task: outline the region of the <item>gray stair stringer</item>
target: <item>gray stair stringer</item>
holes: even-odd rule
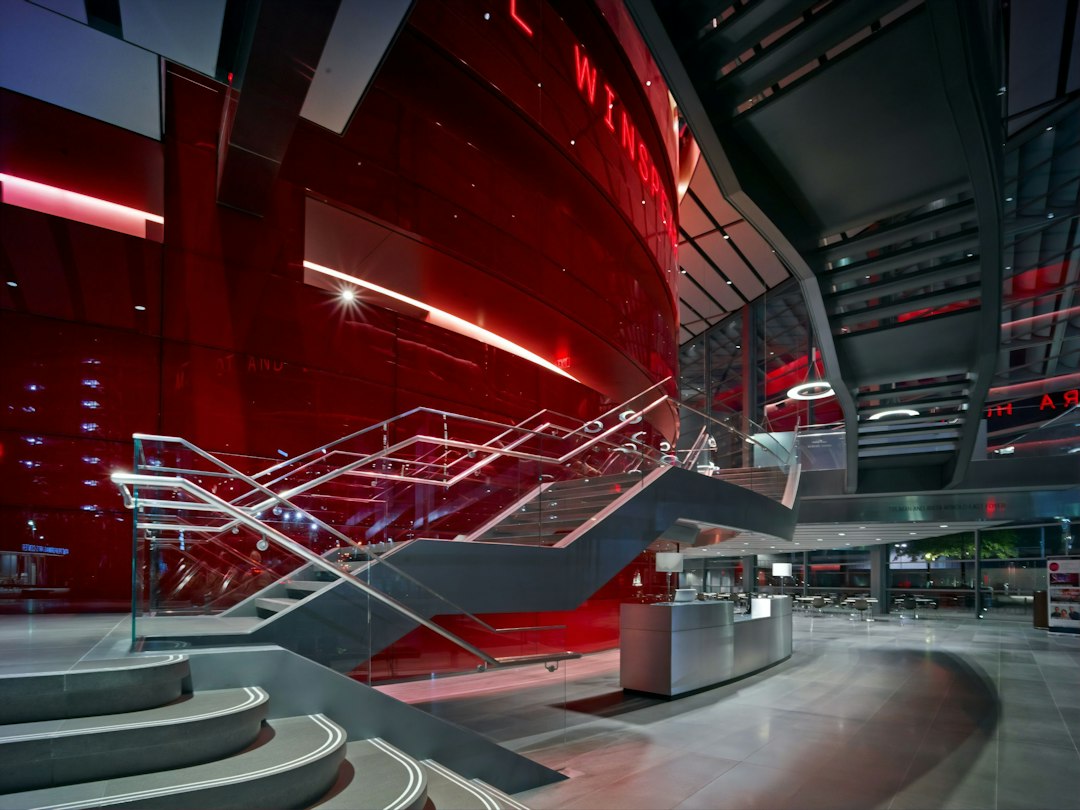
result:
[[[590,527],[573,532],[562,545],[552,547],[414,539],[394,552],[393,565],[419,582],[433,583],[446,602],[412,584],[387,566],[371,565],[364,573],[374,587],[428,618],[456,612],[450,602],[473,614],[559,611],[575,609],[611,579],[650,544],[680,523],[727,527],[791,540],[796,514],[771,498],[725,481],[677,468],[661,468],[645,476],[641,486],[631,487],[600,512]],[[240,643],[279,645],[341,672],[348,672],[417,627],[415,623],[341,579],[296,604],[264,620],[242,634],[201,636],[194,633],[146,639],[148,648],[163,645],[185,648],[223,646]]]
[[[481,543],[449,543],[419,538],[395,554],[395,565],[420,581],[438,582],[441,594],[473,613],[562,611],[575,609],[635,558],[643,550],[680,521],[750,531],[790,541],[795,527],[795,512],[765,496],[727,482],[677,468],[664,468],[649,475],[641,488],[634,488],[603,512],[593,526],[562,547],[539,547]],[[377,565],[371,569],[372,581],[378,588],[381,573]]]
[[[271,718],[324,713],[347,732],[349,741],[381,738],[416,760],[432,759],[468,779],[479,779],[511,795],[567,778],[563,775],[506,748],[482,735],[439,718],[346,677],[293,652],[275,646],[193,650],[189,656],[193,683],[197,689],[226,689],[240,684],[261,687],[272,696],[269,712]]]

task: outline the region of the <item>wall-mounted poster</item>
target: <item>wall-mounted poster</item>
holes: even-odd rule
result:
[[[1080,634],[1080,559],[1050,559],[1047,563],[1049,625],[1051,632],[1064,632]]]

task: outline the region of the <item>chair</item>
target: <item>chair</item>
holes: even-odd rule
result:
[[[911,612],[910,618],[914,619],[918,619],[917,609],[918,605],[916,598],[912,596],[907,596],[903,599],[902,606],[902,610]],[[901,612],[901,620],[907,618]]]
[[[860,621],[872,621],[872,618],[863,618],[869,608],[869,604],[865,598],[856,598],[853,604],[853,609],[858,612],[851,615],[850,620],[854,620],[857,615]]]
[[[810,604],[811,608],[817,611],[818,615],[824,615],[825,599],[820,596],[815,596]]]

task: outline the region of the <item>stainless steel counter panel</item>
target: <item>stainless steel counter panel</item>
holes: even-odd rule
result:
[[[713,601],[711,602],[700,601],[687,603],[621,604],[620,626],[624,629],[629,628],[670,632],[722,625],[731,625],[734,621],[734,606],[728,602]]]
[[[784,660],[792,655],[792,597],[783,596],[770,599],[772,615],[766,617],[739,621],[735,622],[734,645],[734,663],[731,678],[737,678]]]
[[[730,672],[734,662],[734,618],[732,605],[716,602],[696,602],[683,604],[621,605],[621,638],[620,677],[622,688],[671,696],[699,689],[716,682],[718,673]]]
[[[772,615],[766,618],[735,620],[732,604],[727,602],[664,603],[643,605],[625,603],[621,608],[621,641],[620,676],[622,688],[668,696],[675,696],[731,680],[791,656],[791,597],[772,598]]]

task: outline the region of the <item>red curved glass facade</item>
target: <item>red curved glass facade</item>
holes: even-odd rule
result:
[[[619,5],[529,2],[501,6],[487,19],[467,0],[421,0],[342,137],[300,119],[262,218],[216,204],[219,133],[229,88],[170,64],[163,78],[165,135],[156,142],[9,91],[0,91],[0,116],[11,123],[0,136],[0,171],[164,216],[164,237],[146,239],[11,205],[0,208],[0,240],[8,285],[0,287],[0,473],[0,540],[4,551],[19,552],[24,543],[67,550],[47,561],[49,585],[65,587],[68,605],[124,608],[130,589],[131,528],[108,474],[131,466],[133,432],[179,435],[211,451],[278,459],[420,405],[511,423],[545,407],[584,419],[676,372],[674,127],[667,89]],[[373,303],[345,311],[336,295],[306,282],[303,261],[315,254],[349,272],[441,308],[563,366],[580,384],[488,345]],[[343,211],[396,247],[389,262],[349,253],[348,241],[314,244],[305,223],[312,203]],[[612,642],[614,606],[624,597],[622,586],[582,611],[596,644]],[[654,427],[670,436],[674,428],[666,415]]]

